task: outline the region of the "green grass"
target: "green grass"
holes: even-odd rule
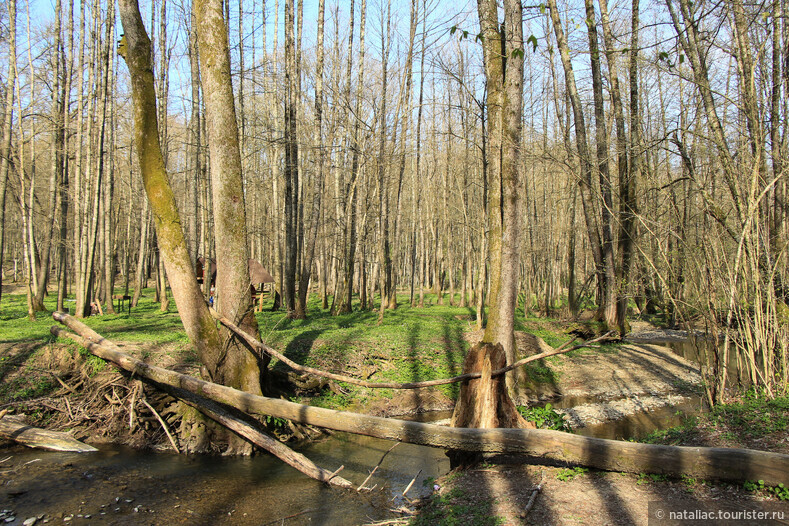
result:
[[[372,381],[411,382],[439,379],[461,374],[463,360],[469,346],[463,334],[475,328],[475,308],[450,306],[446,294],[444,305],[438,305],[436,295],[425,295],[425,308],[410,308],[407,295],[400,294],[398,309],[386,311],[382,323],[378,324],[378,312],[362,310],[355,303],[353,312],[339,316],[331,316],[328,310],[322,309],[317,295],[312,295],[306,320],[290,320],[283,311],[266,310],[256,314],[262,340],[299,363]],[[195,362],[196,356],[184,331],[173,300],[168,313],[162,313],[153,299],[154,289],[145,289],[139,303],[131,312],[88,317],[82,321],[110,340],[132,344],[139,343],[144,357],[166,350],[175,354],[176,361]],[[49,312],[37,313],[35,322],[28,321],[25,295],[5,295],[0,306],[0,344],[53,341],[48,329],[56,323]],[[363,405],[371,399],[391,398],[397,394],[392,390],[372,390],[339,383],[344,395],[327,390],[309,402],[331,408],[347,408],[354,404]],[[516,316],[516,330],[525,330],[541,337],[555,347],[568,339],[557,319],[525,318],[521,309]],[[529,374],[535,381],[556,383],[556,373],[546,364],[530,364]],[[440,391],[449,398],[457,397],[459,385],[440,386]],[[53,295],[46,298],[45,305],[50,311],[55,309],[56,299]],[[285,367],[274,360],[272,367]],[[73,301],[67,301],[67,306],[73,307]]]
[[[168,313],[162,313],[159,308],[159,304],[153,301],[154,293],[153,289],[144,289],[143,294],[137,306],[131,310],[131,314],[106,314],[102,316],[91,316],[82,321],[105,337],[131,343],[162,344],[177,342],[189,347],[189,343],[172,300]],[[13,343],[27,341],[48,341],[51,337],[49,331],[50,326],[59,324],[51,318],[51,313],[56,307],[56,295],[51,295],[45,298],[45,306],[49,311],[36,313],[36,321],[30,321],[27,316],[26,299],[24,295],[11,295],[5,294],[0,305],[0,343]],[[67,298],[66,307],[73,307],[73,297]]]
[[[691,443],[699,436],[702,429],[706,429],[727,441],[746,444],[755,439],[772,438],[781,439],[789,430],[789,397],[781,397],[770,399],[764,397],[746,396],[743,400],[733,403],[718,405],[709,412],[687,419],[679,426],[665,430],[656,431],[645,437],[640,441],[652,443],[675,444]]]
[[[571,468],[565,468],[561,470],[557,474],[557,479],[564,482],[570,481],[579,475],[583,475],[589,472],[589,468],[579,467],[575,467]]]
[[[463,361],[468,345],[462,334],[472,327],[468,314],[474,314],[473,309],[438,305],[422,308],[410,308],[406,295],[400,295],[398,309],[386,311],[382,323],[378,325],[378,312],[357,310],[340,316],[331,316],[328,310],[321,309],[319,299],[315,297],[309,302],[307,320],[288,320],[284,312],[265,311],[257,314],[262,339],[299,363],[356,377],[366,377],[371,381],[415,382],[443,378],[461,374]],[[312,402],[331,407],[346,407],[351,399],[362,401],[370,397],[391,397],[394,393],[390,390],[370,390],[350,385],[340,384],[349,393],[347,397],[325,394]],[[442,392],[451,398],[457,394],[458,385],[441,386]],[[426,296],[426,300],[434,302],[432,296]]]
[[[455,487],[443,495],[436,493],[431,496],[428,504],[421,508],[418,514],[408,523],[412,526],[494,526],[504,523],[504,519],[491,514],[492,501],[486,499],[480,502],[476,502],[469,496],[465,490]]]

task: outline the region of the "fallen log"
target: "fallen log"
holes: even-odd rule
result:
[[[63,432],[59,432],[33,427],[17,420],[9,416],[4,416],[0,421],[0,437],[9,440],[14,441],[29,447],[38,448],[56,451],[73,452],[94,452],[98,450],[94,447],[84,443]]]
[[[298,453],[267,434],[234,415],[218,404],[212,401],[180,389],[175,388],[167,391],[220,424],[280,459],[284,462],[312,478],[322,482],[345,488],[353,487],[351,482],[337,475],[343,466],[334,472],[330,472],[318,466],[302,454]]]
[[[325,482],[339,487],[348,488],[352,487],[351,482],[318,466],[303,455],[294,451],[280,442],[227,411],[218,404],[195,393],[172,384],[161,382],[146,376],[140,375],[158,384],[176,397],[200,411],[208,417],[277,457],[287,464],[308,476],[321,482]],[[68,338],[89,349],[93,344],[87,340],[56,327],[52,327],[52,333],[58,336]],[[173,439],[163,422],[150,405],[144,402],[157,417],[164,427],[168,437],[175,450],[179,451]],[[100,355],[94,352],[95,355],[107,359]],[[114,360],[108,360],[118,365]]]
[[[441,448],[483,452],[519,454],[539,459],[585,466],[608,471],[659,473],[678,477],[684,475],[698,478],[739,481],[750,480],[764,480],[766,484],[786,483],[789,478],[789,455],[745,449],[670,446],[635,443],[595,438],[542,429],[479,429],[443,427],[430,424],[390,419],[308,406],[288,401],[255,395],[147,364],[119,350],[116,346],[76,319],[62,313],[54,313],[53,317],[85,337],[85,347],[95,355],[113,363],[137,376],[183,389],[250,414],[268,415],[314,426],[380,438]],[[57,336],[63,331],[58,327],[52,327],[51,332]]]
[[[416,389],[450,384],[480,378],[482,374],[478,372],[462,374],[455,377],[417,382],[400,383],[392,382],[371,382],[361,379],[329,372],[296,363],[274,349],[244,331],[230,320],[213,309],[208,309],[212,316],[241,338],[253,349],[259,352],[264,352],[270,356],[283,362],[293,370],[369,388]],[[534,361],[588,347],[592,344],[607,339],[612,333],[612,331],[605,334],[577,345],[569,347],[575,338],[564,343],[558,348],[524,358],[508,366],[497,369],[491,372],[491,377],[496,377]]]

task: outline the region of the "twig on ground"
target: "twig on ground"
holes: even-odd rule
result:
[[[266,526],[278,523],[282,524],[285,520],[297,517],[312,512],[317,511],[317,509],[307,509],[294,514],[271,521],[262,524],[261,526]]]
[[[129,431],[133,431],[134,426],[135,414],[134,406],[135,408],[136,389],[132,390],[132,391],[129,409]]]
[[[64,396],[63,398],[66,404],[67,410],[71,421],[75,420],[75,418],[72,410],[71,405],[68,399],[68,397]]]
[[[525,518],[534,505],[537,495],[542,489],[542,481],[544,473],[545,472],[541,471],[540,481],[537,485],[532,492],[529,500],[525,508],[523,513],[521,515],[522,518]]]

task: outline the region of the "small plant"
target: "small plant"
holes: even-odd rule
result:
[[[543,407],[532,407],[518,406],[518,411],[525,420],[534,422],[537,428],[544,429],[551,429],[560,431],[571,432],[570,426],[564,419],[562,414],[552,408],[552,404],[548,403]]]
[[[744,485],[744,489],[751,492],[767,493],[783,501],[789,501],[789,487],[787,487],[782,483],[777,484],[779,485],[773,486],[765,485],[764,480],[760,480],[756,481],[745,481]]]
[[[681,478],[686,490],[690,493],[692,493],[698,481],[693,477],[683,474]]]
[[[642,473],[638,475],[637,484],[641,485],[652,482],[653,483],[664,482],[668,480],[667,476],[663,474],[649,473]]]
[[[588,468],[580,467],[574,467],[572,468],[567,468],[560,470],[557,475],[557,479],[563,482],[571,481],[577,476],[588,473]]]
[[[784,486],[783,482],[779,484],[771,489],[775,496],[779,499],[783,501],[789,501],[789,487]]]

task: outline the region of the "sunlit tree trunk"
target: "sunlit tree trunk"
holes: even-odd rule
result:
[[[13,113],[15,94],[16,62],[16,0],[8,0],[7,5],[9,20],[9,29],[8,38],[10,52],[6,86],[6,90],[3,125],[2,130],[2,142],[0,154],[0,265],[3,261],[6,219],[5,208],[9,169],[9,160],[11,148]],[[2,297],[2,272],[0,272],[0,300]]]
[[[514,333],[514,315],[517,299],[519,258],[520,188],[520,158],[523,100],[524,49],[522,15],[522,6],[519,0],[504,0],[504,24],[499,29],[498,10],[495,0],[477,0],[483,46],[487,90],[488,132],[490,156],[489,199],[491,225],[489,234],[490,244],[491,290],[489,298],[491,308],[483,342],[502,344],[507,364],[516,362],[516,347]],[[517,394],[522,368],[507,374],[506,383],[510,393]]]
[[[317,54],[317,64],[315,86],[315,99],[314,146],[317,150],[317,170],[313,190],[313,198],[308,222],[309,228],[307,236],[300,277],[295,317],[300,318],[306,317],[306,305],[308,296],[311,273],[314,260],[315,247],[318,233],[321,208],[321,197],[324,185],[324,162],[325,158],[322,133],[323,113],[324,26],[325,0],[319,0],[318,9]]]
[[[250,334],[257,335],[258,329],[251,300],[245,205],[238,131],[232,86],[230,80],[229,44],[227,26],[223,18],[221,0],[198,0],[195,4],[198,38],[209,147],[216,246],[222,250],[222,257],[217,259],[216,309]],[[248,349],[230,331],[222,330],[223,348],[215,380],[250,393],[261,394],[268,359],[259,358]],[[233,439],[230,450],[245,453],[251,450],[249,443]]]
[[[224,362],[222,358],[222,342],[194,276],[194,269],[190,261],[174,195],[171,189],[162,156],[158,130],[156,102],[151,58],[151,44],[144,27],[136,0],[120,0],[118,4],[124,31],[125,46],[121,45],[130,73],[135,125],[134,130],[135,144],[147,196],[152,208],[159,238],[159,247],[164,256],[176,303],[186,332],[197,351],[198,356],[207,369],[211,379],[219,379],[218,369]]]

